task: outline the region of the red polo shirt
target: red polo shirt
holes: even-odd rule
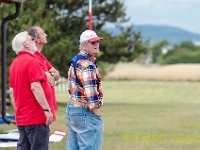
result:
[[[14,91],[15,103],[15,112],[17,125],[20,126],[38,124],[45,124],[46,122],[46,118],[44,112],[44,111],[35,98],[35,97],[31,89],[31,83],[35,82],[40,81],[49,105],[54,116],[55,118],[55,115],[53,107],[53,102],[51,88],[49,85],[45,75],[40,66],[38,62],[32,54],[27,52],[20,52],[16,58],[13,61],[10,67],[10,87],[12,87]]]
[[[53,66],[51,64],[46,58],[43,54],[37,51],[33,54],[37,57],[36,58],[38,61],[41,67],[44,72],[48,72]],[[54,86],[51,86],[52,90],[53,97],[54,109],[55,110],[59,109],[58,108],[55,94],[55,90]]]

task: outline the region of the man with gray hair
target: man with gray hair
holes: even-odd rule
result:
[[[99,43],[103,38],[99,37],[94,31],[90,30],[85,30],[80,36],[80,46],[79,44],[80,52],[72,59],[68,74],[69,97],[69,101],[67,105],[66,114],[66,119],[68,130],[68,134],[66,148],[68,150],[101,150],[102,146],[103,130],[103,123],[100,108],[103,104],[103,96],[101,82],[101,78],[97,68],[95,54],[99,53]]]
[[[32,38],[32,39],[35,43],[37,47],[37,51],[34,54],[40,65],[43,71],[44,71],[51,86],[53,95],[54,109],[57,110],[58,108],[55,94],[55,90],[54,86],[55,82],[56,81],[60,78],[59,71],[54,68],[53,66],[42,53],[42,49],[45,44],[47,44],[47,35],[41,27],[37,26],[32,26],[34,27],[31,27],[27,30],[29,34]]]
[[[28,32],[24,31],[19,33],[13,38],[12,43],[12,47],[15,52],[17,56],[13,61],[10,67],[10,88],[12,92],[14,99],[16,122],[20,135],[20,137],[17,145],[17,149],[22,150],[26,150],[30,149],[37,150],[48,150],[49,134],[50,131],[49,126],[55,118],[55,114],[54,112],[52,95],[51,89],[44,73],[40,67],[39,63],[35,58],[34,54],[37,49],[34,42]]]

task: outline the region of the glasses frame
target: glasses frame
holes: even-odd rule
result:
[[[97,42],[99,45],[100,41],[101,40],[96,40],[98,41],[88,42],[92,45],[96,45]]]

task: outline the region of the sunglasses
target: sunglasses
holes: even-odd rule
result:
[[[89,42],[93,45],[95,45],[101,41],[93,41],[95,42]]]

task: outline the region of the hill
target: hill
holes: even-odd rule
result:
[[[133,30],[139,32],[141,32],[142,35],[145,39],[150,38],[151,44],[153,44],[162,40],[167,40],[172,44],[176,44],[180,43],[184,41],[188,41],[199,42],[200,40],[200,34],[194,33],[177,27],[157,25],[135,25],[134,27],[133,25]],[[121,31],[117,28],[107,28],[106,30],[114,35],[118,35],[120,32]]]

